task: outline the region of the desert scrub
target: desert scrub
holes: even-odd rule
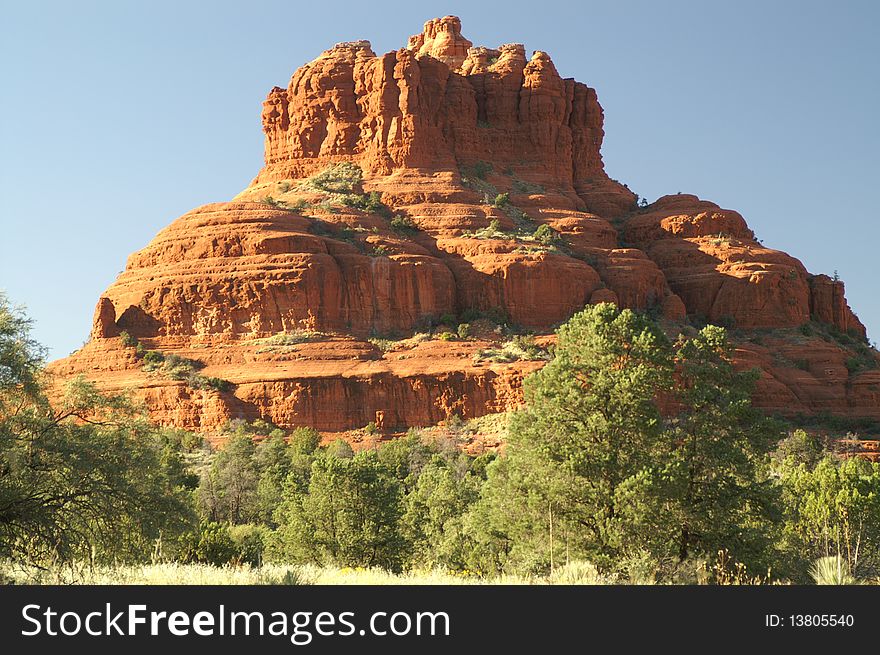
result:
[[[492,219],[489,224],[489,225],[473,232],[466,232],[462,233],[462,236],[480,239],[497,239],[512,240],[516,238],[513,234],[502,230],[499,219]]]
[[[217,377],[205,376],[197,372],[205,366],[202,362],[186,358],[173,354],[165,354],[155,350],[150,350],[145,352],[142,359],[143,363],[142,370],[146,372],[155,372],[167,378],[178,381],[184,381],[188,387],[198,390],[212,390],[220,392],[229,392],[233,386],[231,382]]]
[[[532,335],[517,335],[497,348],[480,349],[474,356],[474,361],[488,361],[500,363],[507,363],[521,360],[526,361],[549,360],[550,356],[549,352],[536,344]]]
[[[408,217],[399,213],[393,216],[390,221],[390,226],[395,232],[402,233],[414,232],[418,230],[418,226]]]
[[[344,195],[341,199],[341,203],[345,206],[355,208],[368,213],[380,214],[386,216],[390,216],[390,209],[382,202],[380,193],[372,191],[367,194],[352,194]]]
[[[303,189],[309,189],[332,194],[352,194],[362,181],[363,177],[362,169],[355,164],[345,162],[330,165],[318,174],[314,175],[300,183],[299,187]]]
[[[545,246],[554,246],[561,243],[562,239],[559,233],[547,224],[539,225],[532,235],[535,240]]]
[[[319,173],[301,182],[296,189],[304,191],[316,191],[324,195],[323,199],[317,206],[330,213],[336,213],[339,206],[351,207],[366,212],[390,216],[390,209],[382,202],[380,193],[373,191],[365,194],[360,191],[363,175],[362,169],[357,165],[350,163],[337,163],[329,166]]]
[[[227,392],[232,389],[233,384],[227,380],[221,378],[209,376],[205,376],[198,374],[194,374],[186,378],[189,387],[194,389],[203,390],[214,390],[220,392]]]
[[[379,350],[383,352],[388,352],[394,350],[397,346],[399,342],[393,339],[374,337],[367,340]]]
[[[294,329],[296,330],[286,332],[278,333],[268,337],[255,339],[245,343],[262,346],[256,351],[259,353],[281,350],[300,344],[316,340],[328,336],[324,333],[319,331],[303,329]]]

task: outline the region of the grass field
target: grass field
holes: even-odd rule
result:
[[[246,566],[228,566],[218,567],[206,565],[166,563],[148,565],[69,568],[56,571],[49,571],[6,565],[0,567],[0,581],[15,584],[177,585],[459,585],[504,584],[526,585],[533,584],[600,584],[604,581],[590,564],[576,563],[560,568],[552,578],[537,577],[503,576],[486,579],[471,575],[438,571],[418,571],[396,574],[380,569],[364,569],[268,564],[258,568]]]

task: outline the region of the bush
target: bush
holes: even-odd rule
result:
[[[377,191],[373,191],[368,194],[361,195],[353,194],[345,195],[341,201],[343,205],[355,208],[370,213],[376,213],[386,215],[390,213],[389,209],[381,200],[381,196]]]
[[[418,229],[417,225],[408,217],[402,214],[395,214],[393,218],[390,221],[390,227],[397,232],[408,232],[417,231]]]
[[[542,224],[534,232],[533,237],[541,244],[550,246],[559,243],[561,240],[561,236],[553,228],[546,224]]]
[[[163,354],[160,351],[150,350],[144,353],[142,358],[143,364],[143,370],[149,372],[157,369],[163,365],[165,358]]]
[[[193,374],[186,378],[189,387],[195,389],[204,390],[211,389],[220,392],[229,392],[233,387],[232,383],[227,380],[216,377],[204,376],[197,374]]]
[[[458,337],[461,339],[467,339],[469,335],[470,327],[469,323],[459,323],[457,330]]]
[[[509,193],[499,193],[495,198],[492,205],[498,208],[505,206],[509,203]]]
[[[546,360],[550,358],[548,351],[537,345],[532,335],[517,335],[505,343],[499,348],[491,348],[480,350],[475,356],[476,361],[485,360],[501,363],[507,363],[520,360],[528,361],[537,360]]]
[[[164,364],[162,368],[163,374],[171,379],[180,381],[189,379],[194,376],[197,370],[205,366],[200,362],[186,358],[173,354],[164,355]]]
[[[849,565],[840,555],[835,556],[828,556],[820,558],[815,562],[810,572],[811,576],[817,585],[848,585],[855,584],[855,578],[851,575]]]
[[[330,193],[343,193],[348,194],[353,193],[355,189],[362,181],[363,173],[360,167],[355,164],[346,162],[331,165],[318,174],[308,179],[305,184],[315,189]]]
[[[123,346],[128,347],[132,347],[136,348],[139,344],[138,340],[128,332],[123,330],[120,334],[120,338]]]
[[[198,530],[185,535],[181,542],[181,552],[179,558],[183,563],[197,563],[221,566],[235,561],[239,551],[229,533],[228,527],[224,524],[216,522],[203,522],[198,528]]]
[[[255,567],[262,565],[268,531],[264,526],[253,524],[244,524],[228,527],[228,534],[235,547],[236,553],[234,557],[236,564],[249,564]]]

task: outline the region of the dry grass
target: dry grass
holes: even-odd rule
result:
[[[519,576],[503,576],[484,578],[465,572],[448,572],[440,570],[414,571],[396,574],[381,569],[341,568],[327,566],[267,564],[256,569],[246,566],[214,566],[195,564],[164,563],[145,565],[123,565],[46,571],[22,567],[0,566],[0,581],[16,584],[84,584],[107,585],[483,585],[604,584],[604,580],[597,576],[582,576],[573,571],[550,578]]]

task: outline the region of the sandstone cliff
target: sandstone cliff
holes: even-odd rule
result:
[[[827,411],[880,418],[880,380],[875,352],[864,346],[865,329],[846,303],[842,281],[808,273],[795,257],[762,246],[739,214],[688,194],[667,196],[640,208],[632,191],[607,176],[602,162],[603,114],[594,89],[561,76],[546,52],[527,54],[520,43],[478,48],[462,36],[460,20],[449,16],[431,21],[401,49],[377,57],[366,40],[339,44],[295,71],[287,87],[271,89],[262,109],[266,164],[249,186],[231,201],[197,208],[172,223],[135,255],[97,304],[91,342],[75,354],[51,365],[60,381],[81,373],[109,390],[133,389],[161,423],[211,431],[231,418],[266,418],[282,426],[311,425],[325,431],[342,431],[373,423],[384,431],[435,424],[454,414],[469,417],[506,410],[521,401],[521,379],[542,364],[540,356],[493,356],[510,337],[501,325],[546,334],[587,303],[608,302],[657,313],[675,332],[691,323],[714,322],[735,328],[740,363],[764,371],[755,402],[769,410],[793,413]],[[146,351],[182,358],[198,374],[177,375],[143,362]]]

